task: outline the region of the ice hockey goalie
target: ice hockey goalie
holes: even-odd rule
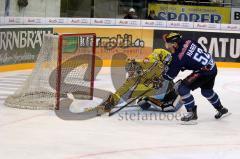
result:
[[[170,54],[167,50],[161,49],[155,49],[149,56],[142,60],[128,59],[125,67],[128,77],[124,84],[118,89],[117,89],[115,93],[110,94],[106,100],[99,106],[106,112],[110,112],[112,108],[119,104],[132,98],[136,98],[138,96],[144,91],[149,90],[145,95],[141,97],[137,100],[137,104],[144,110],[153,109],[165,112],[174,112],[178,110],[182,105],[177,93],[174,88],[174,82],[164,81],[161,75],[164,70],[164,64],[170,62],[171,58]]]

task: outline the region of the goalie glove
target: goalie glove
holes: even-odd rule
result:
[[[138,77],[138,76],[142,75],[143,71],[143,70],[140,64],[139,63],[134,60],[136,59],[128,59],[126,66],[125,64],[125,69],[128,74],[129,79],[130,78],[134,77]]]
[[[162,82],[164,81],[160,78],[155,76],[155,78],[154,76],[152,80],[153,86],[153,88],[156,89],[160,89],[162,86]]]

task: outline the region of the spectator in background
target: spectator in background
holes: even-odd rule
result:
[[[136,12],[134,8],[130,8],[127,15],[123,17],[125,18],[123,19],[138,19],[138,15],[137,17]]]
[[[154,10],[150,10],[150,12],[147,18],[149,20],[157,20],[158,18],[156,15]]]
[[[4,16],[9,16],[10,4],[10,0],[5,0],[5,9]]]
[[[211,2],[211,0],[196,0],[197,4],[198,5],[205,6],[209,6]]]
[[[211,5],[214,6],[224,6],[222,5],[223,1],[223,0],[211,0]]]

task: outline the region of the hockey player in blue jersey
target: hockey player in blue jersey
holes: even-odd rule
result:
[[[172,32],[163,36],[163,40],[165,41],[165,46],[172,54],[171,60],[165,62],[167,63],[166,67],[165,72],[162,77],[167,80],[173,80],[177,76],[180,71],[187,70],[192,70],[193,72],[187,77],[181,81],[177,89],[178,92],[181,97],[182,101],[183,102],[188,113],[180,119],[183,121],[197,120],[198,116],[197,115],[197,106],[195,105],[194,98],[190,93],[190,91],[201,87],[201,94],[212,104],[214,108],[218,111],[214,118],[218,119],[221,118],[224,114],[228,113],[228,109],[224,108],[222,105],[218,95],[213,89],[214,85],[215,78],[217,74],[217,68],[215,63],[212,57],[209,53],[205,52],[201,45],[196,42],[192,40],[184,40],[180,34]]]

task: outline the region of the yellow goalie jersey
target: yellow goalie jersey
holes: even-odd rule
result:
[[[164,81],[161,77],[161,75],[164,70],[164,64],[163,64],[166,59],[170,57],[170,53],[166,50],[162,49],[155,49],[150,55],[143,60],[139,61],[133,59],[128,61],[125,68],[127,73],[128,73],[128,77],[124,84],[119,88],[116,91],[116,92],[110,95],[109,102],[114,106],[120,103],[129,99],[134,98],[138,96],[143,92],[147,90],[149,90],[144,96],[148,97],[148,99],[151,99],[152,103],[154,103],[161,107],[167,94],[173,90],[173,83],[168,81]]]

